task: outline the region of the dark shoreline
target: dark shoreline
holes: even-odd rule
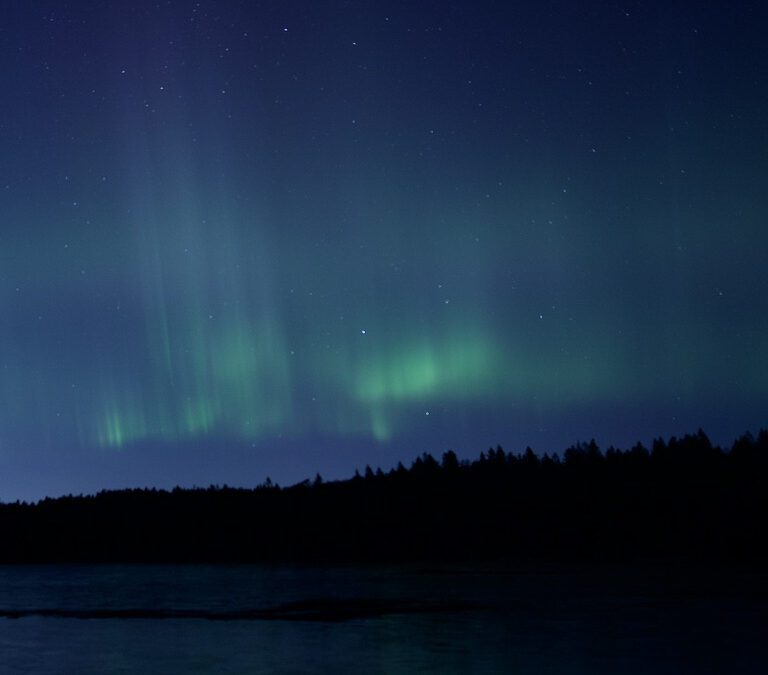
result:
[[[568,448],[562,457],[537,456],[529,449],[519,456],[493,448],[473,462],[461,462],[449,451],[439,461],[424,453],[407,470],[402,464],[388,473],[369,469],[349,480],[325,483],[319,477],[284,489],[267,482],[251,490],[214,486],[204,489],[138,489],[0,505],[0,563],[245,563],[308,564],[461,563],[504,562],[508,564],[577,563],[594,564],[660,560],[721,565],[759,564],[768,561],[768,432],[743,436],[727,449],[715,447],[702,431],[682,438],[656,441],[650,450],[638,444],[628,451],[600,450],[594,442]]]

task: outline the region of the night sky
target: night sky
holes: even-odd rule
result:
[[[0,500],[142,485],[254,485],[269,476],[284,485],[312,476],[345,477],[368,464],[386,468],[424,452],[475,455],[490,446],[551,452],[593,437],[603,446],[704,429],[718,443],[768,424],[768,59],[765,3],[729,2],[286,1],[174,0],[128,2],[5,0],[0,34]]]

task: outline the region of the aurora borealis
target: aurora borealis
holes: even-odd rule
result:
[[[619,444],[703,428],[718,441],[767,424],[768,358],[766,54],[761,33],[767,10],[753,3],[637,2],[250,2],[231,0],[106,3],[6,2],[1,30],[0,222],[0,500],[128,485],[255,484],[268,475],[284,483],[314,475],[345,476],[366,464],[389,466],[423,451],[473,453],[492,445],[552,452],[580,439]]]

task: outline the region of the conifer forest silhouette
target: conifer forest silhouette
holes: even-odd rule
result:
[[[768,431],[743,435],[728,448],[717,447],[703,431],[626,450],[600,449],[595,442],[575,444],[561,455],[537,455],[529,448],[519,455],[494,447],[470,462],[447,450],[439,459],[424,453],[407,467],[402,464],[386,472],[368,467],[347,480],[325,482],[320,476],[289,487],[280,487],[268,479],[252,489],[215,486],[187,489],[129,489],[0,505],[0,562],[119,562],[218,563],[259,562],[326,563],[482,561],[609,561],[669,559],[721,562],[761,562],[768,559],[766,542]]]

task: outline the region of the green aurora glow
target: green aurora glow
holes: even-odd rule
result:
[[[220,447],[246,448],[256,474],[264,465],[297,479],[320,469],[331,475],[349,473],[351,459],[335,448],[356,444],[358,462],[392,463],[414,451],[441,452],[449,443],[462,452],[490,443],[557,451],[584,431],[617,443],[704,427],[717,439],[764,425],[768,377],[768,310],[765,161],[768,151],[760,83],[768,67],[755,8],[702,8],[689,2],[673,16],[660,3],[614,16],[597,2],[556,13],[489,2],[350,7],[335,2],[258,7],[230,0],[188,8],[185,3],[97,9],[75,1],[53,22],[42,2],[10,10],[3,49],[5,98],[0,152],[0,307],[0,451],[9,495],[33,485],[24,460],[62,476],[40,490],[69,489],[83,467],[119,455],[124,469],[149,446],[167,478],[192,459],[191,447],[202,447],[238,481],[245,460]],[[312,448],[290,464],[279,456],[290,445]],[[109,480],[95,468],[89,489]],[[156,466],[135,478],[152,483]]]

